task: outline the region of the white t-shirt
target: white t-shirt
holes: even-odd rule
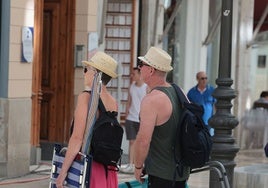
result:
[[[130,106],[129,109],[128,115],[126,119],[132,121],[139,122],[139,119],[140,105],[143,98],[146,94],[147,84],[144,83],[143,85],[139,86],[135,85],[135,83],[132,83],[130,87],[129,94],[131,97],[132,101]]]

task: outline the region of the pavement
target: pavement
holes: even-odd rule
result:
[[[18,188],[16,187],[25,188],[48,188],[49,186],[50,169],[51,167],[50,161],[43,161],[38,165],[34,165],[30,166],[30,171],[29,173],[19,177],[7,178],[0,178],[0,188]],[[252,149],[250,150],[240,150],[237,155],[235,159],[237,165],[236,167],[246,166],[254,164],[268,164],[268,158],[266,158],[264,154],[263,149]],[[202,171],[202,172],[191,174],[191,175],[188,181],[189,188],[207,188],[209,183],[209,171]],[[118,172],[119,183],[130,181],[135,179],[133,174],[125,174]]]
[[[0,188],[18,188],[16,187],[25,188],[47,188],[49,187],[50,173],[51,168],[50,161],[43,161],[38,165],[34,165],[30,166],[30,171],[29,173],[19,177],[7,178],[0,178]],[[128,174],[118,173],[119,183],[130,181],[135,179],[133,174]]]

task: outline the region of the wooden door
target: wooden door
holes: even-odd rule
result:
[[[57,76],[58,71],[59,67],[58,65],[59,57],[59,16],[60,12],[58,3],[50,2],[52,3],[45,3],[43,15],[43,45],[42,68],[41,82],[42,98],[41,103],[40,126],[40,139],[46,141],[50,141],[56,140],[55,134],[57,130],[57,105],[62,105],[57,102],[58,94],[58,85],[61,81],[60,80],[61,78]],[[58,123],[63,124],[60,120]]]
[[[57,142],[66,143],[69,138],[69,132],[70,122],[72,118],[73,110],[73,101],[74,69],[73,62],[74,56],[73,52],[74,46],[74,10],[75,0],[36,0],[35,21],[35,38],[38,42],[34,48],[35,54],[33,70],[34,75],[33,84],[33,105],[32,140],[32,144],[37,146],[42,142],[53,143]]]

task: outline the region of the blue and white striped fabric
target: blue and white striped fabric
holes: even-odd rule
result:
[[[90,168],[92,160],[92,158],[79,152],[79,153],[76,158],[72,165],[69,169],[67,177],[65,180],[65,187],[74,188],[83,188],[88,187],[89,182],[89,178],[87,181],[86,178],[90,176]],[[53,155],[51,172],[50,177],[51,181],[50,182],[50,187],[52,188],[56,188],[55,180],[56,180],[60,172],[64,159],[65,152],[67,148],[62,148],[62,146],[56,144],[54,148],[54,151]]]
[[[102,72],[99,72],[94,75],[94,77],[91,95],[90,100],[88,104],[88,110],[86,128],[85,133],[83,138],[83,142],[81,150],[82,153],[89,154],[90,152],[91,137],[92,137],[93,126],[96,120],[96,116],[98,108],[98,104],[101,91],[102,82],[101,80]]]
[[[65,186],[71,188],[83,188],[88,187],[90,174],[90,168],[92,159],[90,156],[79,153],[70,168],[69,168]],[[63,148],[59,145],[55,145],[52,162],[50,187],[52,188],[56,188],[55,181],[59,174],[64,160],[64,155],[67,148]]]

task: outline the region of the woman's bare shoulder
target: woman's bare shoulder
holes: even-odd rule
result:
[[[118,111],[118,105],[116,100],[113,96],[109,95],[104,95],[106,96],[101,97],[103,103],[107,111]]]

